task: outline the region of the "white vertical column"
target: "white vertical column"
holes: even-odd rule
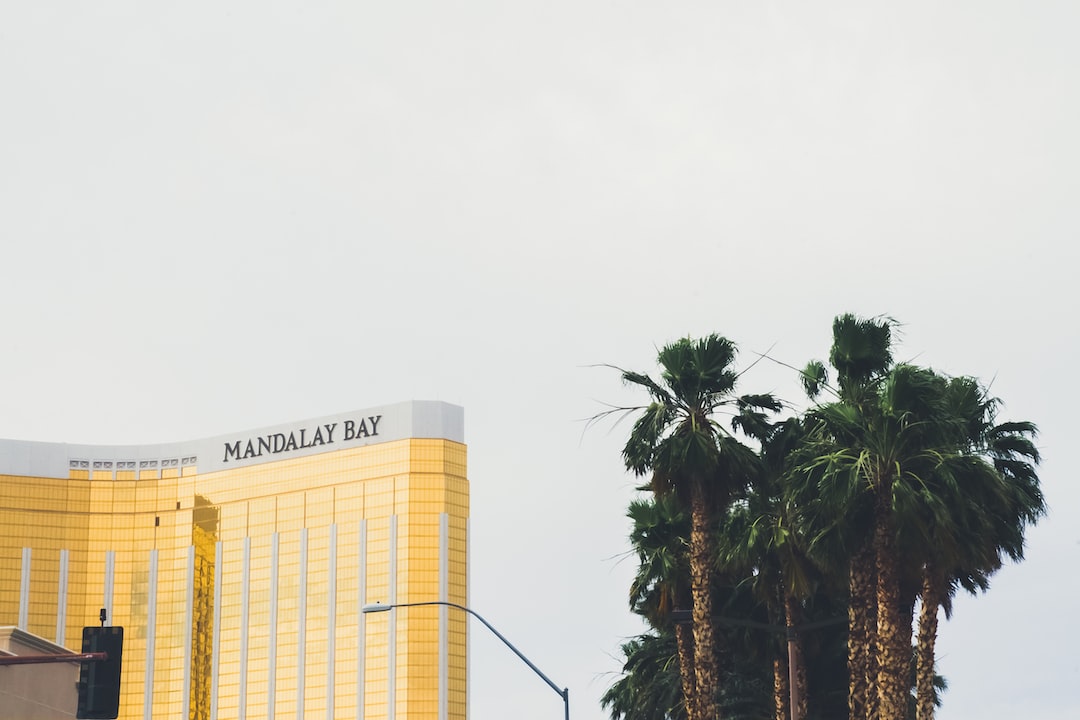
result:
[[[396,641],[397,609],[391,609],[388,625],[388,703],[387,720],[395,720],[396,704],[396,678],[397,664]],[[389,543],[388,602],[392,605],[397,603],[397,567],[398,523],[396,514],[390,517]]]
[[[186,720],[190,715],[190,698],[192,678],[192,659],[194,600],[194,587],[195,547],[189,545],[186,575],[186,591],[184,633],[183,678],[182,707],[180,717]]]
[[[113,627],[113,603],[115,568],[115,551],[110,550],[106,552],[106,564],[103,603],[103,607],[106,611],[106,619],[104,626]]]
[[[359,526],[358,582],[357,605],[358,629],[358,645],[356,689],[357,720],[364,720],[365,707],[366,657],[366,615],[362,609],[366,603],[367,573],[367,519],[361,519]]]
[[[247,686],[247,674],[249,638],[250,556],[250,537],[244,537],[243,542],[243,550],[241,580],[241,601],[239,677],[238,720],[246,720]]]
[[[307,600],[308,552],[308,528],[302,528],[300,538],[300,551],[298,621],[297,683],[296,714],[296,720],[304,720],[304,707],[306,674],[306,622]]]
[[[280,534],[275,532],[272,537],[271,554],[270,608],[269,627],[268,670],[268,701],[267,720],[275,720],[276,704],[277,647],[278,641],[278,591]]]
[[[211,657],[211,697],[210,720],[218,720],[218,706],[220,659],[220,645],[222,632],[221,623],[223,541],[216,541],[215,546],[213,617],[213,633]]]
[[[329,550],[327,623],[328,627],[327,641],[326,716],[327,720],[335,720],[336,670],[335,664],[336,644],[336,609],[337,577],[337,523],[330,525]]]
[[[60,552],[60,563],[58,585],[56,636],[55,644],[65,647],[66,621],[66,610],[68,598],[69,550],[63,548]]]
[[[150,553],[150,561],[147,606],[146,643],[144,693],[144,720],[152,720],[153,714],[154,680],[154,663],[156,644],[156,619],[158,576],[158,551],[155,547]]]
[[[31,559],[32,553],[31,548],[25,547],[22,550],[21,573],[20,596],[18,616],[18,628],[24,631],[28,630],[29,597],[30,593],[31,565]]]
[[[438,720],[448,720],[449,658],[449,608],[444,605],[439,607],[438,652]],[[449,602],[449,515],[441,512],[439,522],[438,600],[445,602]]]

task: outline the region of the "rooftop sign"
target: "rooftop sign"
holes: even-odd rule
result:
[[[461,407],[438,401],[409,401],[395,404],[198,440],[168,444],[115,446],[0,440],[0,474],[40,477],[67,478],[72,468],[108,472],[194,466],[200,474],[371,444],[411,438],[444,439],[464,443],[464,412]]]
[[[335,443],[335,434],[341,424],[342,433],[338,436],[342,442],[378,437],[378,427],[383,415],[369,415],[358,420],[348,419],[341,422],[317,424],[312,427],[302,427],[297,431],[277,432],[224,443],[224,455],[222,462],[227,463],[231,460],[245,460],[292,451],[329,445]]]

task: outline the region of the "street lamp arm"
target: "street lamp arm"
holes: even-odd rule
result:
[[[382,612],[398,607],[437,606],[445,606],[458,609],[476,618],[501,641],[563,699],[566,709],[566,720],[569,720],[569,709],[568,688],[561,689],[503,635],[482,616],[466,606],[447,601],[425,601],[421,602],[384,604],[379,603],[364,605],[362,609],[363,613]]]

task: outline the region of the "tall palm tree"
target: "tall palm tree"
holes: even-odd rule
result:
[[[934,478],[934,493],[928,493],[926,520],[926,557],[922,572],[921,604],[916,662],[916,720],[933,720],[935,707],[934,660],[939,608],[944,608],[947,618],[951,613],[951,597],[959,587],[973,593],[988,588],[990,575],[1002,566],[1005,556],[1015,561],[1023,558],[1024,530],[1046,511],[1035,468],[1040,458],[1034,443],[1035,425],[1025,422],[995,424],[999,405],[973,377],[950,378],[947,393],[948,408],[955,418],[955,450],[943,459]]]
[[[808,415],[818,425],[813,460],[805,466],[822,473],[816,488],[827,511],[846,520],[833,526],[820,523],[815,542],[838,535],[847,541],[851,584],[850,671],[850,717],[901,720],[907,715],[910,695],[912,609],[916,595],[923,594],[922,630],[926,634],[919,662],[920,709],[925,718],[932,712],[932,659],[937,610],[953,585],[975,588],[985,585],[986,577],[1000,566],[1002,553],[1012,555],[1022,544],[1022,529],[1043,511],[1032,463],[1038,458],[1029,436],[1035,427],[1022,423],[994,427],[988,410],[994,406],[970,379],[951,379],[930,370],[906,364],[892,365],[888,350],[888,324],[843,316],[834,325],[833,364],[838,373],[837,401],[816,406]],[[808,367],[804,375],[809,390],[821,390],[828,376],[819,362]],[[851,348],[866,358],[865,348],[876,349],[877,363],[849,363]],[[877,616],[868,631],[862,606],[872,607]],[[874,593],[872,601],[863,593],[871,576]]]
[[[858,479],[841,470],[851,464],[843,450],[855,441],[860,419],[875,406],[882,383],[893,364],[891,348],[893,322],[887,319],[862,319],[846,313],[834,319],[829,360],[836,373],[836,389],[829,387],[829,373],[821,361],[811,361],[801,373],[806,395],[815,400],[828,390],[834,398],[807,413],[809,432],[804,450],[806,457],[800,467],[789,476],[789,491],[799,497],[799,518],[809,554],[822,569],[834,575],[846,574],[848,591],[848,660],[849,682],[848,705],[850,720],[866,720],[877,715],[877,656],[874,645],[877,632],[877,570],[871,539],[874,523],[874,504]]]
[[[835,446],[818,461],[824,463],[826,483],[840,485],[841,491],[856,500],[863,495],[872,505],[872,531],[857,545],[851,564],[871,554],[876,577],[874,603],[876,614],[872,648],[876,666],[876,714],[882,720],[902,720],[906,717],[910,685],[911,639],[911,613],[916,591],[905,591],[905,579],[910,577],[910,555],[900,553],[899,538],[922,520],[920,511],[932,478],[943,456],[952,449],[947,415],[944,409],[945,380],[931,371],[908,365],[897,365],[884,376],[873,401],[855,409],[839,403],[815,409],[815,416],[823,422]]]
[[[878,712],[881,720],[903,720],[907,714],[910,684],[912,613],[915,592],[904,593],[904,563],[912,557],[900,553],[898,536],[920,519],[920,503],[928,498],[926,489],[940,463],[941,456],[952,451],[952,438],[948,430],[949,417],[944,407],[945,380],[931,371],[908,365],[899,365],[892,370],[883,385],[879,410],[871,415],[860,448],[864,467],[858,472],[869,487],[874,499],[874,534],[872,539],[877,575],[877,633],[875,644],[878,662]]]
[[[748,473],[756,459],[753,452],[736,439],[720,419],[721,412],[742,413],[747,424],[754,422],[754,412],[779,410],[779,403],[770,396],[744,396],[739,406],[735,391],[738,375],[733,368],[736,352],[734,343],[716,334],[700,339],[685,338],[664,346],[657,355],[661,373],[659,382],[640,372],[622,371],[623,381],[646,390],[651,400],[635,422],[622,452],[626,468],[640,476],[649,476],[649,487],[658,496],[673,495],[690,514],[691,527],[688,554],[691,584],[694,694],[686,699],[689,720],[715,720],[718,716],[716,697],[720,682],[713,598],[715,567],[714,527],[717,509],[725,507],[732,495],[746,485]]]
[[[849,711],[853,718],[877,717],[886,720],[901,720],[907,713],[910,684],[912,607],[917,593],[910,554],[900,554],[899,536],[913,534],[908,527],[917,526],[930,478],[955,443],[954,423],[946,408],[947,380],[932,371],[907,364],[892,365],[890,346],[890,321],[861,320],[843,315],[834,324],[834,341],[830,359],[838,374],[837,401],[816,406],[808,415],[818,425],[816,456],[807,467],[822,474],[818,486],[826,513],[846,519],[839,531],[847,547],[849,574]],[[809,365],[806,374],[808,390],[819,390],[827,376],[821,363]],[[827,524],[818,541],[838,528]]]

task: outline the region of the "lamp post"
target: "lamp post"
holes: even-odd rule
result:
[[[500,640],[563,699],[565,712],[565,720],[569,720],[569,709],[568,688],[561,689],[506,638],[485,619],[480,615],[466,606],[446,601],[426,601],[422,602],[400,603],[385,604],[381,603],[367,604],[362,607],[362,613],[369,613],[386,612],[394,608],[405,607],[432,606],[444,606],[454,608],[465,612],[478,620]]]

